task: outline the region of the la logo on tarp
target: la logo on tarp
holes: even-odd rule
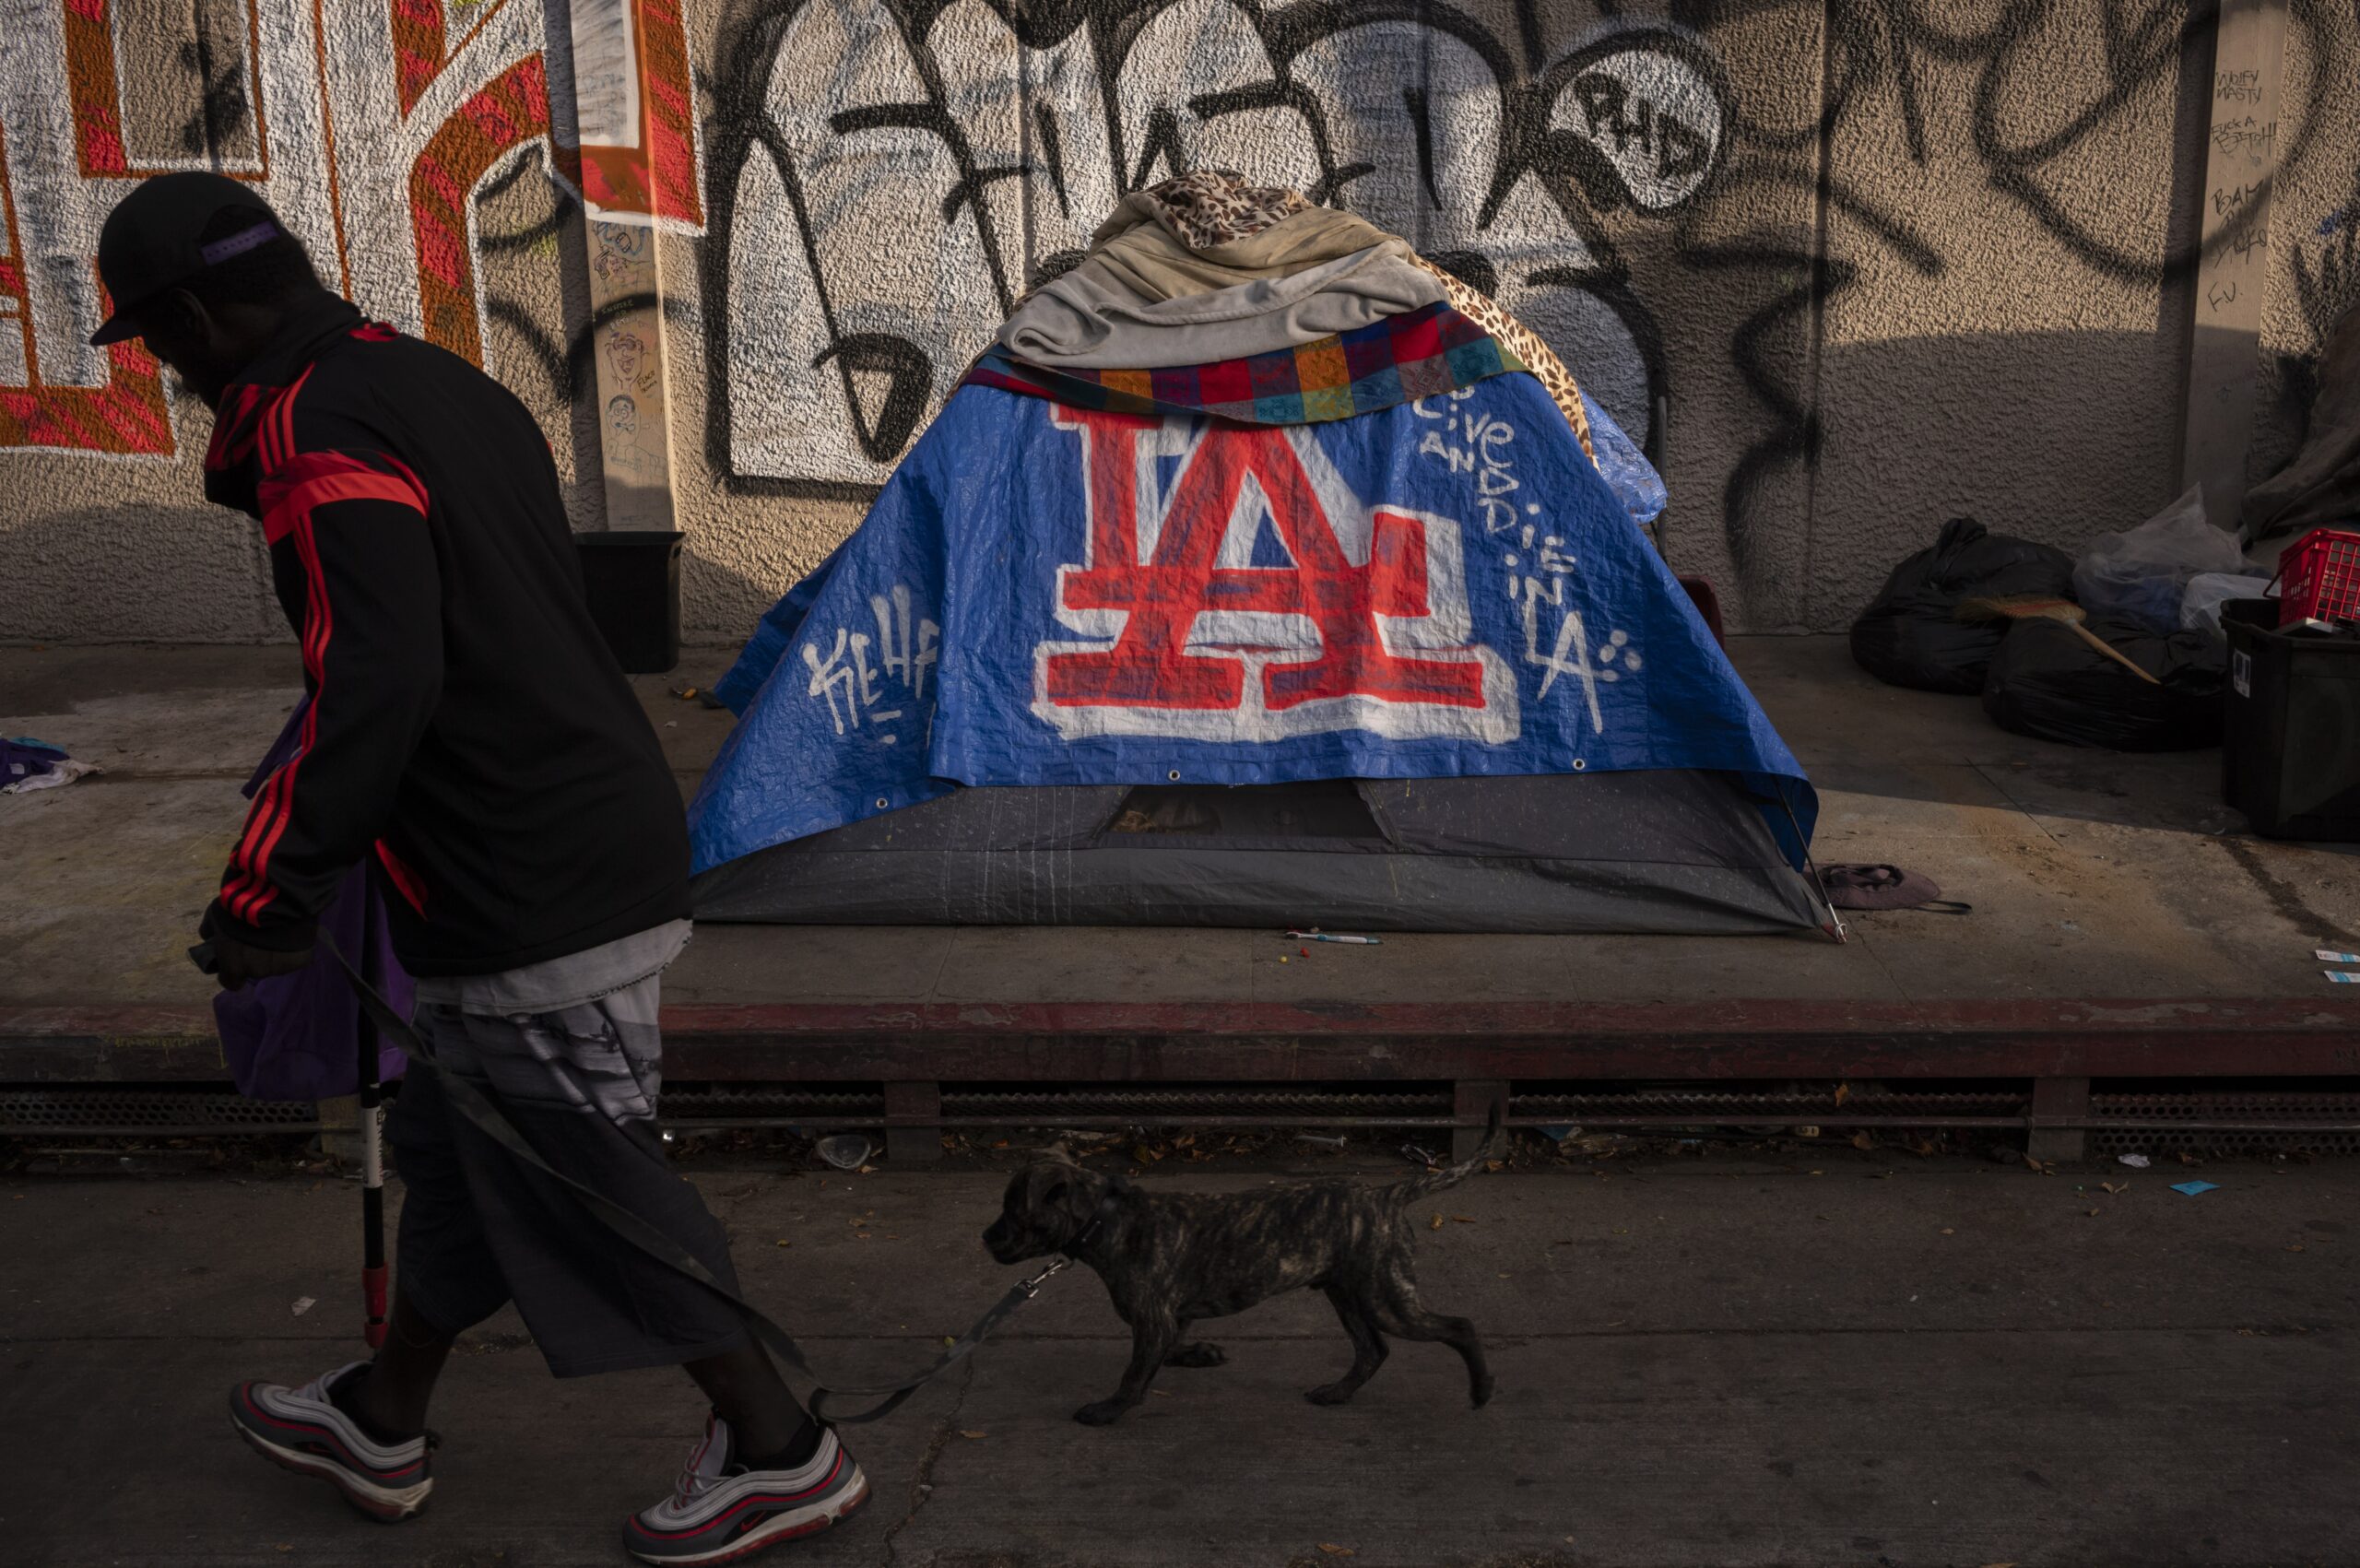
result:
[[[1342,480],[1309,429],[1247,427],[1058,408],[1055,423],[1078,433],[1087,509],[1086,560],[1058,568],[1056,619],[1080,640],[1046,640],[1036,647],[1033,713],[1065,737],[1156,736],[1211,741],[1261,741],[1362,728],[1395,738],[1450,737],[1507,743],[1519,735],[1516,679],[1501,655],[1472,641],[1458,523],[1431,513],[1363,502]]]

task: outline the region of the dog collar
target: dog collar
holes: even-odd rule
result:
[[[1111,1189],[1098,1206],[1087,1226],[1073,1241],[1061,1250],[1065,1256],[1072,1256],[1095,1235],[1106,1219],[1116,1210],[1118,1194]]]

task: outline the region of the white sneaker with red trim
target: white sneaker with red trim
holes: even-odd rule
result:
[[[858,1509],[868,1498],[868,1487],[861,1469],[831,1429],[823,1429],[817,1452],[805,1464],[790,1470],[752,1470],[734,1458],[731,1428],[716,1415],[710,1418],[704,1439],[691,1454],[671,1497],[626,1519],[625,1546],[643,1562],[658,1564],[708,1564],[736,1562],[776,1544],[823,1530]]]
[[[330,1386],[367,1363],[354,1362],[326,1373],[299,1388],[260,1382],[241,1384],[230,1394],[230,1412],[237,1431],[258,1453],[289,1469],[332,1481],[353,1507],[384,1522],[398,1521],[419,1511],[431,1490],[430,1438],[424,1435],[389,1445],[374,1440],[331,1401]]]

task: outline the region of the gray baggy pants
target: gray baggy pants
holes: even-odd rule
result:
[[[395,1167],[406,1187],[395,1260],[397,1291],[439,1330],[455,1336],[513,1300],[554,1374],[567,1376],[683,1362],[735,1350],[748,1336],[738,1314],[711,1291],[616,1237],[566,1189],[517,1161],[452,1107],[433,1068],[410,1071],[385,1127]],[[737,1283],[724,1231],[692,1186],[671,1169],[655,1121],[662,1043],[657,1022],[660,974],[587,1003],[550,1012],[493,1016],[428,1003],[416,1021],[443,1072],[462,1074],[492,1098],[548,1164],[662,1229],[735,1291]]]

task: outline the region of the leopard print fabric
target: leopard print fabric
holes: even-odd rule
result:
[[[1313,206],[1303,195],[1290,188],[1248,185],[1241,173],[1225,170],[1202,170],[1166,180],[1139,193],[1151,203],[1161,224],[1189,249],[1199,252],[1250,236]]]
[[[1595,465],[1597,457],[1576,381],[1542,338],[1484,294],[1423,256],[1416,257],[1417,264],[1442,283],[1451,306],[1505,345],[1541,383],[1566,420],[1584,451]]]

